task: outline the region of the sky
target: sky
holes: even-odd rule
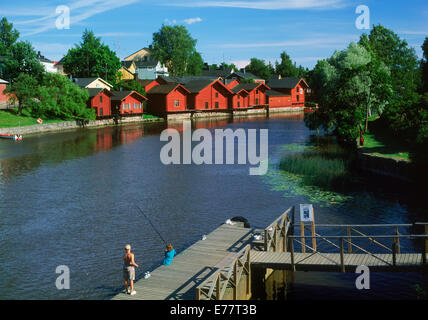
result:
[[[362,33],[369,33],[373,25],[380,24],[391,29],[415,49],[418,56],[422,57],[421,45],[428,34],[428,0],[408,1],[312,0],[113,0],[69,0],[49,1],[27,0],[0,0],[0,17],[5,16],[20,33],[20,39],[30,41],[36,50],[49,59],[59,61],[69,49],[80,42],[83,31],[87,29],[91,30],[123,60],[127,56],[150,44],[153,33],[158,31],[163,24],[173,25],[178,24],[185,25],[194,39],[198,39],[196,47],[206,62],[219,64],[224,61],[243,67],[254,57],[273,63],[279,59],[281,52],[286,51],[297,64],[312,69],[318,60],[330,57],[334,51],[345,49],[351,41],[357,41]],[[369,9],[363,12],[369,15],[369,29],[357,28],[356,21],[363,13],[356,8],[364,4]],[[70,19],[68,28],[65,19],[68,10]]]

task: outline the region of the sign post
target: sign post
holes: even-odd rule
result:
[[[309,224],[309,222],[311,226],[312,240],[312,244],[313,250],[315,253],[316,249],[315,226],[314,217],[314,213],[312,204],[300,204],[300,221],[302,240],[302,252],[304,253],[306,252],[305,247],[305,243],[304,230],[305,224]]]

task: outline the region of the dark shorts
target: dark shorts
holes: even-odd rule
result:
[[[133,266],[123,267],[123,274],[124,280],[135,280],[135,268]]]

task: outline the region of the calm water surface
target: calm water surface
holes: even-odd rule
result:
[[[164,166],[158,157],[164,143],[159,140],[159,133],[167,127],[181,128],[181,123],[156,123],[80,130],[24,137],[23,143],[0,140],[0,299],[107,299],[121,290],[123,245],[131,243],[139,266],[137,278],[161,261],[163,254],[163,245],[149,223],[136,209],[136,203],[146,213],[164,236],[180,251],[231,217],[244,215],[254,227],[264,227],[290,206],[308,202],[308,198],[303,195],[287,195],[275,189],[265,176],[249,176],[248,165],[186,165]],[[399,187],[386,190],[381,187],[362,191],[354,199],[338,206],[314,204],[318,223],[411,223],[423,214],[421,206],[415,205]],[[355,274],[296,273],[295,282],[290,288],[289,299],[323,298],[343,298],[343,293],[352,298],[415,298],[415,290],[410,286],[425,281],[421,274],[373,274],[370,294],[363,295],[354,288]],[[284,153],[282,146],[289,144],[306,144],[311,133],[305,126],[301,115],[283,116],[227,120],[199,120],[193,123],[194,128],[269,129],[269,155],[272,168]],[[71,273],[71,288],[67,290],[56,290],[56,268],[59,264],[69,266]],[[280,295],[273,294],[272,298],[281,299]]]

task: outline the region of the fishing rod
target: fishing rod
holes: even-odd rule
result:
[[[152,227],[164,243],[165,244],[167,244],[167,240],[166,242],[164,238],[163,238],[161,234],[156,228],[151,221],[146,215],[140,208],[137,204],[136,206],[141,213],[148,221]]]

